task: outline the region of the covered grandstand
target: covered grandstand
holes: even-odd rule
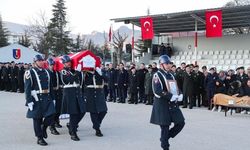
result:
[[[182,12],[165,14],[149,15],[153,20],[153,22],[155,37],[153,40],[153,44],[167,43],[170,41],[159,40],[159,37],[166,35],[171,36],[172,40],[172,46],[174,47],[175,53],[172,59],[175,64],[179,66],[181,62],[194,63],[196,59],[200,65],[206,65],[209,67],[215,66],[219,69],[227,70],[228,69],[234,69],[238,66],[243,66],[247,67],[250,66],[249,56],[250,52],[250,34],[238,35],[225,35],[221,38],[214,38],[210,39],[204,37],[205,23],[205,12],[211,10],[222,10],[222,23],[223,29],[228,29],[244,27],[250,27],[250,5],[244,5],[246,6],[226,7],[216,8],[210,9],[206,9]],[[136,17],[131,17],[111,19],[115,22],[123,22],[127,24],[130,23],[139,27],[140,27],[140,18],[148,16],[138,16]],[[157,60],[159,56],[154,56],[150,53],[145,55],[140,61],[147,64]],[[195,22],[197,22],[197,29],[199,33],[198,40],[198,44],[197,53],[194,49],[194,40]],[[182,35],[176,33],[190,32],[185,36],[175,36],[177,35]]]

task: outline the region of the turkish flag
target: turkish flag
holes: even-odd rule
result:
[[[141,28],[142,40],[151,39],[153,39],[154,34],[153,27],[153,21],[151,17],[147,17],[145,18],[140,18],[141,26]]]
[[[217,10],[215,11],[207,11],[205,12],[206,20],[206,37],[222,37],[222,10]]]

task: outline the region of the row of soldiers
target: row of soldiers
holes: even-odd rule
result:
[[[95,135],[99,137],[103,136],[103,135],[100,129],[101,124],[107,112],[107,107],[103,90],[103,85],[105,78],[102,74],[101,69],[97,68],[92,68],[94,69],[85,72],[72,69],[70,57],[66,55],[61,58],[64,65],[64,68],[61,72],[54,70],[54,61],[51,57],[47,61],[49,65],[49,69],[44,69],[44,58],[40,55],[35,55],[33,67],[26,71],[24,75],[26,105],[28,109],[26,117],[33,119],[33,123],[35,135],[37,138],[37,144],[44,146],[48,143],[43,139],[48,137],[47,130],[48,126],[50,128],[51,134],[60,135],[56,128],[61,128],[59,120],[60,114],[69,114],[70,118],[67,126],[70,137],[73,141],[79,141],[80,139],[77,134],[79,124],[86,112],[90,113],[91,120],[93,124],[93,128],[96,132]]]
[[[13,61],[9,63],[1,63],[0,61],[0,90],[5,91],[18,92],[23,93],[24,91],[24,80],[23,75],[24,77],[24,72],[30,68],[30,64],[25,63],[19,63],[17,64]]]

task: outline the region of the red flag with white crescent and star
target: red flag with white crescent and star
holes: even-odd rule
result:
[[[206,37],[222,37],[222,10],[217,10],[215,11],[207,11],[205,12],[206,20]]]
[[[141,26],[141,28],[142,40],[153,39],[154,35],[153,26],[153,21],[151,17],[148,17],[144,18],[140,18]]]

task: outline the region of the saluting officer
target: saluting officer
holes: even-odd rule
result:
[[[174,138],[183,128],[185,123],[184,122],[184,117],[181,111],[178,106],[178,101],[182,101],[183,97],[182,93],[178,95],[178,88],[176,84],[169,84],[169,85],[166,83],[172,81],[170,82],[174,83],[175,79],[173,75],[170,73],[171,67],[170,62],[170,58],[166,55],[162,55],[159,59],[160,69],[154,74],[153,81],[154,102],[151,117],[151,121],[149,121],[153,124],[160,125],[161,129],[161,137],[160,139],[161,143],[161,147],[165,150],[169,150],[169,138]],[[169,127],[173,121],[174,125],[171,129]]]
[[[56,129],[55,127],[61,128],[59,117],[61,112],[62,96],[62,92],[60,86],[60,73],[54,70],[54,67],[55,63],[52,57],[47,60],[49,66],[48,71],[49,71],[52,82],[53,90],[55,97],[55,108],[56,112],[54,116],[54,121],[52,125],[50,127],[51,134],[58,135],[59,135],[59,133]]]
[[[84,91],[85,95],[84,94],[86,101],[86,106],[87,112],[91,112],[90,113],[91,120],[93,124],[93,129],[97,130],[96,131],[96,136],[100,137],[104,136],[103,135],[100,129],[101,124],[107,112],[107,107],[105,99],[104,88],[104,80],[106,80],[104,76],[103,76],[100,68],[97,68],[92,71],[90,71],[86,72],[84,81],[85,87]]]
[[[73,69],[71,69],[71,60],[69,56],[65,55],[62,57],[62,61],[64,65],[64,68],[61,72],[61,79],[63,87],[62,109],[62,114],[68,114],[70,115],[69,126],[68,125],[70,135],[72,140],[76,141],[80,140],[77,134],[77,131],[78,125],[81,120],[85,114],[86,110],[85,109],[85,103],[81,87],[82,87],[81,77],[81,73]]]
[[[44,60],[42,56],[40,55],[36,55],[34,59],[34,68],[30,69],[25,72],[25,90],[26,102],[26,106],[28,106],[27,118],[33,118],[33,122],[35,134],[38,139],[36,143],[43,146],[47,145],[46,140],[45,142],[44,138],[47,138],[47,134],[46,130],[49,125],[53,122],[53,115],[55,112],[54,102],[54,98],[50,76],[48,71],[42,68],[44,64]]]

